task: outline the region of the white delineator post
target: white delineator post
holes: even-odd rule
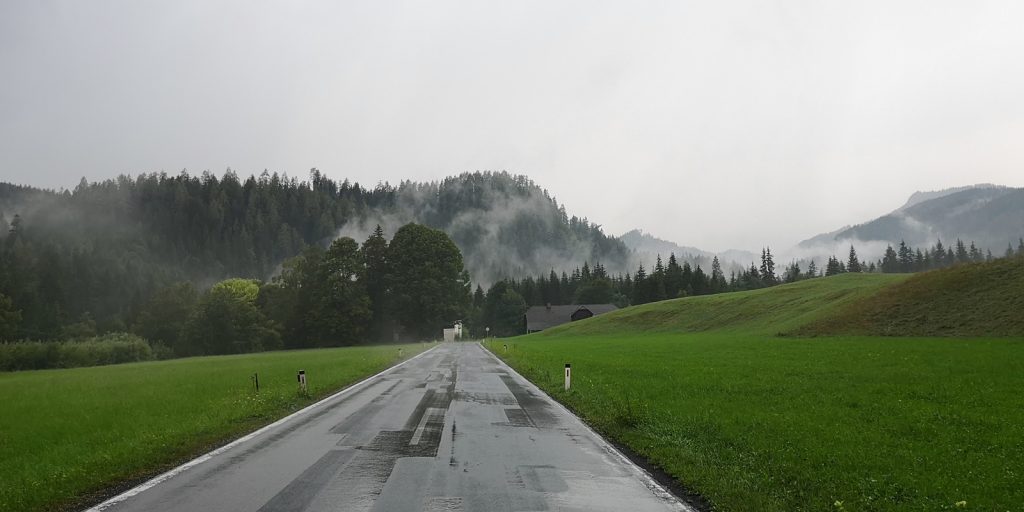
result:
[[[571,364],[566,362],[565,367],[565,377],[564,388],[567,392],[570,388],[571,382]]]
[[[304,394],[307,390],[307,384],[306,375],[304,370],[299,370],[297,377],[300,389]]]

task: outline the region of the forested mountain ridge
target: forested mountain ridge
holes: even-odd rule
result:
[[[130,328],[138,313],[138,308],[159,289],[186,279],[202,288],[227,277],[266,279],[278,272],[282,263],[310,246],[326,247],[333,239],[364,229],[372,230],[378,220],[397,230],[400,218],[448,231],[463,253],[473,281],[479,282],[522,270],[537,272],[584,260],[600,260],[624,269],[629,250],[586,220],[569,216],[547,193],[525,177],[503,173],[468,173],[433,183],[402,182],[398,187],[382,184],[370,189],[346,181],[338,183],[313,170],[308,181],[267,173],[242,179],[229,170],[225,175],[149,174],[91,183],[84,180],[72,190],[48,191],[0,182],[0,225],[9,227],[0,231],[0,338],[48,339]],[[3,312],[18,314],[17,328],[4,332]]]
[[[386,203],[377,208],[366,210],[344,226],[340,232],[357,240],[363,239],[379,224],[387,234],[409,222],[421,223],[448,233],[461,250],[474,281],[486,285],[506,277],[545,273],[551,270],[570,271],[583,261],[602,262],[610,271],[621,272],[628,270],[631,254],[626,245],[616,238],[605,235],[600,227],[583,218],[572,216],[546,191],[524,176],[498,172],[475,172],[446,178],[439,182],[420,183],[405,181],[394,187],[383,185],[376,190],[386,192]]]
[[[911,196],[907,203],[891,213],[870,221],[811,238],[800,243],[799,247],[831,246],[837,241],[883,242],[898,244],[901,240],[911,245],[929,245],[940,239],[949,244],[958,239],[974,241],[981,249],[999,253],[1024,234],[1024,189],[987,185],[978,185],[934,192],[918,192]]]

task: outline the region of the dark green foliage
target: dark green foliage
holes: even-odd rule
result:
[[[49,339],[62,337],[62,326],[80,322],[85,312],[91,315],[98,332],[121,329],[135,323],[139,308],[157,291],[178,281],[207,282],[233,276],[263,278],[286,258],[333,235],[352,214],[379,202],[379,195],[346,185],[340,187],[330,186],[314,170],[312,184],[265,173],[242,182],[230,171],[220,179],[207,172],[203,176],[151,174],[93,183],[83,182],[72,191],[60,193],[0,184],[0,209],[14,214],[8,234],[0,242],[0,288],[22,312],[17,338]]]
[[[259,306],[282,332],[285,348],[296,348],[349,345],[364,342],[367,325],[372,317],[371,302],[366,290],[363,257],[353,239],[343,237],[333,242],[327,251],[314,247],[309,248],[301,255],[286,262],[280,275],[260,290]]]
[[[15,309],[13,303],[9,297],[0,293],[0,341],[11,340],[15,338],[21,319],[21,312]]]
[[[155,352],[145,340],[131,334],[123,333],[110,333],[101,336],[71,341],[55,342],[47,342],[31,341],[0,343],[0,371],[11,371],[94,366],[151,360],[155,358]]]
[[[58,339],[67,336],[126,329],[140,324],[139,314],[155,293],[178,282],[191,282],[198,286],[232,277],[266,279],[278,272],[283,262],[310,247],[325,248],[343,227],[355,229],[376,218],[418,222],[447,232],[464,254],[466,265],[485,283],[511,273],[543,272],[585,250],[624,270],[629,253],[624,244],[585,219],[568,216],[562,206],[527,178],[506,173],[467,173],[433,183],[382,184],[371,190],[349,182],[334,182],[313,168],[307,182],[267,172],[243,180],[230,170],[220,178],[208,172],[198,175],[146,174],[93,183],[84,180],[71,191],[54,192],[0,183],[0,293],[8,297],[21,319],[4,323],[0,335],[15,339]],[[367,336],[372,339],[386,338],[391,325],[386,317],[386,286],[381,286],[383,231],[378,232],[364,253],[365,283],[374,313]],[[539,285],[526,300],[571,301],[576,289],[552,290]],[[298,319],[271,313],[281,325]],[[277,290],[269,290],[267,300],[281,299]],[[175,337],[165,332],[159,335],[163,340]],[[298,347],[308,341],[287,341]],[[290,333],[302,330],[293,324]]]
[[[593,279],[578,288],[574,303],[579,304],[604,304],[613,302],[615,294],[610,281],[606,278]]]
[[[254,281],[238,280],[229,280],[216,285],[202,297],[185,325],[183,343],[174,350],[179,355],[204,355],[254,352],[281,348],[280,336],[271,323],[256,306],[256,299],[259,289],[258,283]]]
[[[459,249],[445,233],[420,224],[409,224],[396,231],[387,251],[390,272],[388,283],[391,294],[391,312],[407,334],[417,339],[437,338],[445,326],[451,326],[455,321],[464,319],[470,303],[470,283]]]
[[[521,295],[517,292],[505,281],[498,281],[488,290],[483,309],[482,320],[486,327],[490,328],[490,335],[501,337],[519,335],[525,332],[524,315],[527,309],[527,304]]]
[[[188,282],[179,282],[159,290],[143,305],[134,325],[133,331],[153,343],[158,343],[173,349],[183,346],[182,337],[189,317],[199,299],[199,295],[192,284]]]
[[[349,345],[363,341],[363,335],[372,315],[370,308],[371,303],[366,291],[365,283],[358,279],[364,268],[358,245],[351,238],[343,237],[334,241],[325,253],[317,272],[315,285],[310,292],[310,308],[307,312],[307,319],[313,344],[317,346],[328,346]]]
[[[388,309],[386,301],[388,292],[387,281],[388,270],[387,255],[388,245],[380,225],[377,226],[373,233],[363,244],[361,251],[364,267],[361,278],[366,290],[372,315],[368,331],[370,339],[379,340],[385,335],[385,314]]]

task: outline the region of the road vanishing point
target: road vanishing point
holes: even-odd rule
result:
[[[273,512],[324,511],[692,511],[571,414],[477,343],[444,343],[408,361],[224,447],[192,461],[90,509],[94,511],[244,511]]]

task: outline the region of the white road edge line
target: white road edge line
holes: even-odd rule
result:
[[[596,439],[602,449],[616,458],[628,468],[632,469],[639,477],[644,486],[661,499],[675,506],[676,509],[682,512],[699,512],[682,501],[658,482],[645,470],[632,461],[569,409],[542,390],[531,381],[523,376],[480,342],[482,350],[483,349],[509,370],[528,384],[540,396],[546,397],[565,413],[572,418]]]
[[[372,376],[366,378],[312,404],[306,407],[212,451],[202,455],[107,500],[99,504],[84,510],[83,512],[100,512],[143,492],[183,472],[256,437],[289,421],[305,414],[340,396],[351,392],[365,385],[371,381],[427,354],[440,346],[442,346],[438,344],[409,359],[388,368]]]

